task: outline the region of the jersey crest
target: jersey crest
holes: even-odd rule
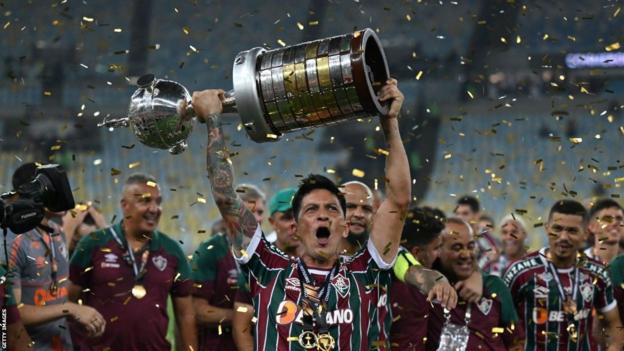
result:
[[[339,295],[344,298],[349,294],[350,290],[350,281],[345,276],[342,272],[340,272],[333,277],[331,281],[332,286],[338,291]]]

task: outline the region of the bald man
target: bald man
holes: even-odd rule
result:
[[[347,239],[343,241],[343,252],[348,255],[352,255],[366,246],[372,224],[373,217],[375,212],[374,203],[374,197],[370,188],[364,183],[357,181],[350,181],[343,184],[340,189],[344,194],[347,206],[346,220],[349,226],[349,231]]]
[[[78,244],[70,263],[70,298],[74,301],[81,297],[84,304],[94,307],[108,321],[104,334],[99,337],[86,338],[80,346],[80,350],[171,350],[171,345],[166,339],[168,321],[167,298],[171,295],[177,324],[181,332],[181,344],[184,350],[197,350],[195,314],[191,298],[192,283],[190,265],[178,243],[157,229],[162,212],[162,199],[160,187],[154,178],[145,174],[138,173],[130,176],[125,183],[120,203],[123,214],[121,222],[83,237]]]

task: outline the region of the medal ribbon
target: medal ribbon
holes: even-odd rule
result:
[[[576,301],[578,288],[579,276],[579,270],[575,265],[574,272],[574,280],[572,283],[572,292],[571,296],[565,293],[565,290],[559,278],[558,273],[552,262],[548,261],[548,269],[554,277],[555,282],[563,304],[571,298],[572,302],[576,305]]]
[[[318,295],[315,296],[311,295],[309,289],[315,291],[315,283],[302,259],[297,259],[297,266],[300,277],[300,283],[304,304],[306,303],[313,309],[312,322],[318,326],[319,334],[323,334],[328,333],[329,329],[326,319],[327,310],[326,309],[327,303],[329,299],[329,287],[331,279],[339,272],[339,262],[338,260],[325,279],[325,280],[318,291]],[[312,329],[314,328],[308,325],[304,325],[304,330]]]
[[[135,280],[136,282],[140,282],[146,273],[146,269],[145,269],[149,255],[149,251],[145,246],[139,251],[143,251],[141,258],[141,265],[139,268],[137,265],[133,250],[131,248],[127,243],[125,246],[116,232],[113,227],[110,227],[111,234],[112,234],[115,240],[122,248],[126,250],[132,266]],[[145,244],[148,245],[149,241]]]

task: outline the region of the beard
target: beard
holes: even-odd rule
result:
[[[357,234],[350,231],[347,237],[347,240],[351,245],[355,246],[358,250],[362,248],[366,245],[366,243],[369,238],[369,231],[367,230],[363,232],[358,234]]]

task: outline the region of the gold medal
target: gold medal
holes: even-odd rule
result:
[[[569,324],[568,325],[566,329],[569,335],[570,339],[575,343],[578,338],[578,332],[577,332],[575,324],[573,322]]]
[[[326,333],[318,335],[317,340],[317,350],[322,351],[330,351],[334,349],[335,347],[335,341],[333,337],[328,333]]]
[[[310,331],[305,331],[299,335],[298,340],[300,346],[307,350],[311,350],[316,348],[317,346],[317,338],[316,334]]]
[[[132,289],[132,294],[135,298],[140,299],[144,298],[146,296],[147,292],[144,286],[140,284],[136,284]]]

